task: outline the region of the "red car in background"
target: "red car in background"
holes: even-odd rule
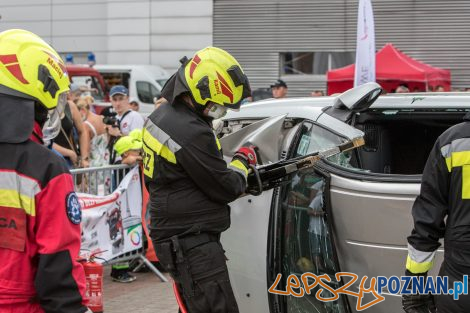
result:
[[[100,73],[95,69],[86,65],[68,65],[66,66],[71,82],[80,86],[84,86],[88,87],[92,91],[88,92],[95,100],[94,109],[99,114],[103,108],[110,105],[109,101],[109,97],[106,88],[104,80]]]

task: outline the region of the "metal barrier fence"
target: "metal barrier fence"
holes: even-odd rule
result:
[[[76,192],[79,192],[102,196],[112,193],[117,187],[126,174],[132,167],[125,164],[121,164],[117,165],[109,165],[101,167],[96,167],[73,169],[71,171]]]
[[[74,187],[76,192],[102,196],[110,194],[116,189],[121,181],[132,167],[124,164],[118,165],[111,165],[100,167],[96,167],[73,169],[70,171],[73,177]],[[168,281],[166,277],[146,258],[144,248],[142,248],[128,252],[120,256],[106,261],[102,264],[110,264],[108,265],[139,259],[141,263],[138,267],[144,264],[151,270],[164,282]]]

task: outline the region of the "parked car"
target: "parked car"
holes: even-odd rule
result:
[[[79,86],[86,86],[93,90],[90,95],[94,98],[96,102],[105,102],[109,100],[107,97],[105,90],[105,83],[103,78],[97,70],[86,65],[67,65],[66,67],[71,81]]]
[[[155,65],[95,65],[94,67],[100,72],[104,79],[108,89],[115,85],[125,85],[129,90],[130,98],[139,102],[140,109],[140,113],[147,115],[151,113],[154,109],[154,103],[153,99],[160,96],[162,88],[170,76],[166,71],[159,66]]]
[[[318,160],[314,166],[291,174],[275,188],[264,192],[259,196],[245,196],[231,203],[232,226],[222,236],[222,242],[227,253],[230,277],[242,313],[261,312],[281,313],[300,312],[356,312],[357,298],[343,295],[335,302],[321,302],[315,298],[315,292],[301,297],[277,295],[267,292],[279,273],[283,277],[276,288],[286,291],[286,277],[292,274],[300,278],[303,273],[327,274],[333,277],[336,272],[351,272],[361,277],[404,275],[407,250],[407,238],[412,228],[411,207],[419,192],[421,175],[428,155],[437,137],[449,127],[462,121],[463,116],[470,111],[470,94],[403,94],[381,96],[374,102],[375,94],[359,87],[337,97],[294,98],[260,101],[243,106],[239,112],[230,112],[224,119],[221,142],[224,152],[228,158],[242,145],[249,142],[258,146],[263,164],[272,164],[282,160],[289,160],[320,151],[334,151],[335,147],[349,143],[365,141],[365,145]],[[401,298],[384,291],[385,300],[366,310],[372,313],[390,313],[401,312]],[[442,260],[443,250],[439,249],[432,275],[436,274]],[[358,292],[359,281],[347,289]],[[331,283],[332,288],[338,288],[342,283]],[[370,295],[363,302],[375,299]]]

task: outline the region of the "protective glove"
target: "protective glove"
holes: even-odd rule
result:
[[[436,308],[434,303],[434,299],[433,295],[429,294],[425,295],[417,294],[402,294],[402,302],[403,308],[406,313],[436,313]]]
[[[249,168],[249,164],[255,166],[257,163],[257,158],[256,151],[257,147],[253,145],[249,145],[251,146],[245,146],[240,148],[235,154],[233,158],[233,159],[237,159],[243,162],[246,167]]]
[[[430,294],[402,294],[402,302],[403,308],[406,313],[435,313],[436,309],[433,296]],[[406,268],[405,273],[406,276],[424,276],[424,280],[427,276],[427,272],[423,273],[416,274],[411,272]],[[408,286],[411,287],[411,284]]]

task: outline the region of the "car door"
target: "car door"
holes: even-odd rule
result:
[[[346,272],[353,272],[360,277],[395,276],[404,275],[407,252],[407,237],[411,232],[412,226],[411,208],[420,189],[420,175],[398,175],[376,174],[356,169],[349,164],[338,162],[340,160],[331,158],[317,163],[316,169],[328,176],[327,208],[331,213],[331,227],[334,231],[334,239],[340,270]],[[385,300],[367,310],[372,313],[389,313],[401,311],[401,296],[391,295],[384,289]],[[440,264],[443,257],[443,250],[439,248],[435,264]],[[352,312],[356,312],[355,308],[357,299],[349,298]],[[359,283],[355,283],[350,289],[357,292],[359,288]],[[367,302],[375,299],[370,295],[362,301]],[[431,274],[436,275],[439,266],[435,266]]]
[[[276,288],[280,290],[286,290],[286,278],[293,275],[300,281],[303,274],[310,273],[318,276],[326,274],[333,278],[335,273],[340,271],[334,240],[333,216],[327,207],[330,178],[327,172],[319,170],[315,166],[303,169],[291,175],[290,180],[279,189],[279,195],[275,201],[277,202],[275,217],[271,219],[269,245],[273,246],[272,253],[268,256],[269,262],[268,283],[274,283],[276,275],[281,274],[283,278]],[[297,137],[292,141],[288,158],[296,158],[308,155],[314,152],[331,150],[347,142],[352,134],[361,134],[349,126],[328,116],[318,118],[316,122],[305,120],[300,127]],[[272,308],[271,312],[299,313],[318,312],[348,312],[347,298],[340,296],[339,300],[332,302],[323,302],[317,299],[315,295],[319,288],[317,287],[309,294],[301,297],[269,295],[270,304]],[[350,156],[347,152],[330,156],[340,164],[348,165]],[[343,283],[334,281],[328,284],[333,289],[338,289]],[[327,298],[334,295],[324,289],[322,296]]]
[[[293,310],[296,304],[292,304],[290,309],[281,308],[279,300],[268,296],[268,288],[274,282],[273,274],[286,268],[287,264],[298,263],[294,256],[283,257],[277,244],[298,246],[299,255],[306,255],[310,243],[307,239],[309,227],[317,229],[320,236],[325,224],[320,212],[309,221],[308,205],[297,203],[294,195],[304,193],[309,201],[322,201],[321,193],[325,186],[326,179],[320,175],[313,179],[312,168],[290,177],[292,193],[284,187],[266,191],[259,196],[247,196],[230,203],[232,224],[230,229],[222,234],[222,242],[227,252],[229,270],[232,284],[241,312],[304,312]],[[304,121],[292,126],[291,120],[278,130],[282,117],[275,117],[251,125],[245,129],[251,130],[255,137],[250,137],[247,131],[239,131],[221,140],[224,152],[236,149],[234,142],[248,141],[260,145],[260,150],[266,151],[276,146],[271,138],[281,139],[279,155],[285,156],[291,148],[290,157],[299,157],[322,151],[334,150],[337,146],[362,138],[362,132],[329,116],[312,121]],[[324,246],[329,264],[333,261],[331,255],[332,247]],[[280,224],[282,217],[297,222],[292,226]],[[278,133],[266,135],[276,128]],[[324,227],[324,236],[331,236]],[[259,131],[263,126],[267,131]],[[301,186],[309,183],[310,187]],[[289,254],[298,253],[290,250]],[[282,238],[288,234],[287,240]],[[303,269],[309,270],[308,265]],[[264,143],[268,148],[262,147]],[[295,233],[297,239],[293,239]]]

